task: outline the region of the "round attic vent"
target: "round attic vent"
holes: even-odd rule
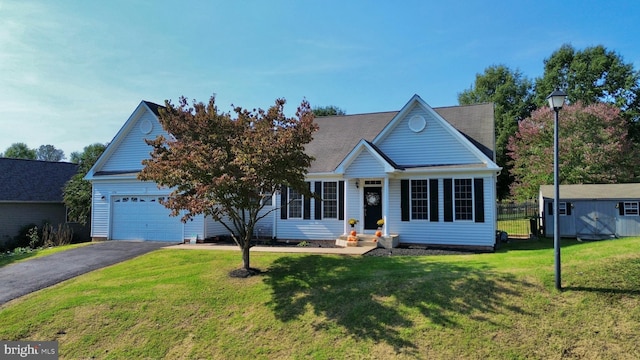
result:
[[[153,125],[150,120],[146,119],[145,119],[143,120],[142,120],[139,126],[140,131],[144,134],[148,134],[152,131],[153,127]]]
[[[423,131],[426,126],[426,121],[424,117],[420,115],[413,115],[415,116],[411,117],[408,123],[409,127],[412,131],[417,133]]]

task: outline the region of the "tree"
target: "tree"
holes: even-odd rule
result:
[[[303,179],[313,159],[304,152],[304,146],[312,140],[312,134],[317,129],[309,103],[303,100],[294,117],[286,118],[283,111],[286,100],[280,98],[267,110],[248,111],[239,107],[234,107],[235,119],[228,113],[221,113],[215,104],[215,97],[211,97],[207,104],[193,100],[192,108],[185,97],[181,97],[177,106],[165,100],[166,109],[160,110],[160,122],[171,138],[160,136],[154,140],[146,140],[152,147],[151,158],[143,161],[144,168],[138,175],[139,180],[154,181],[159,185],[173,189],[170,195],[162,204],[172,210],[172,215],[176,216],[183,210],[187,211],[181,220],[185,222],[199,214],[207,215],[220,222],[229,232],[242,251],[243,269],[246,274],[251,274],[249,254],[253,232],[257,222],[269,214],[259,212],[271,201],[271,197],[283,184],[311,197],[309,188]]]
[[[23,159],[36,160],[36,149],[30,149],[27,144],[20,142],[14,143],[9,147],[8,147],[4,153],[5,158]]]
[[[523,76],[519,70],[514,71],[503,65],[494,65],[485,69],[483,74],[476,74],[475,84],[468,89],[458,94],[458,101],[460,105],[467,105],[490,102],[494,103],[495,116],[496,158],[497,164],[504,168],[498,178],[497,193],[499,200],[507,197],[509,193],[509,187],[513,180],[509,173],[509,158],[507,154],[507,145],[510,137],[514,135],[518,127],[518,121],[527,118],[534,109],[533,101],[532,84],[530,80]]]
[[[106,148],[106,144],[96,143],[85,147],[82,153],[77,152],[73,152],[71,156],[71,160],[79,165],[78,171],[65,185],[63,192],[63,200],[68,209],[69,218],[76,222],[86,224],[88,218],[91,212],[91,207],[92,187],[90,182],[84,179],[85,176]]]
[[[611,104],[619,108],[628,118],[637,120],[640,110],[640,72],[634,70],[632,63],[624,63],[623,57],[613,51],[609,51],[602,45],[588,47],[583,50],[576,50],[570,44],[565,44],[548,58],[544,60],[544,75],[536,80],[536,104],[540,107],[546,106],[546,97],[557,88],[565,91],[568,95],[568,103],[574,103],[580,101],[586,105],[602,102]]]
[[[57,162],[62,160],[66,158],[63,150],[57,149],[52,145],[41,145],[36,151],[36,156],[37,160]]]
[[[318,117],[325,116],[346,115],[346,114],[345,110],[333,105],[328,105],[330,106],[326,106],[318,107],[319,106],[314,107],[312,111],[315,116]]]
[[[561,184],[617,183],[632,182],[637,178],[636,170],[640,164],[639,150],[628,135],[629,124],[621,115],[621,110],[610,104],[597,103],[586,106],[579,102],[563,107],[559,117],[559,179]],[[508,149],[513,161],[512,175],[516,180],[511,186],[512,193],[516,198],[525,199],[537,196],[540,185],[553,184],[553,151],[554,113],[550,108],[546,107],[534,111],[530,117],[520,122],[518,132],[509,140]]]

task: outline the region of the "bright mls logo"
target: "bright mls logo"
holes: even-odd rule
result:
[[[0,341],[0,358],[4,360],[23,359],[46,360],[58,360],[58,341]]]

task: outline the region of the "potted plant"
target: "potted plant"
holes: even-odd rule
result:
[[[384,223],[384,219],[379,219],[377,222],[377,224],[379,228],[383,227]]]
[[[359,221],[358,220],[354,218],[350,218],[348,221],[349,225],[353,228]]]

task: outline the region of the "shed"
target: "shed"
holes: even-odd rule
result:
[[[593,240],[627,236],[640,236],[640,183],[630,184],[588,184],[560,185],[559,214],[559,224],[560,236],[589,240]],[[543,225],[543,235],[549,237],[553,236],[553,211],[554,189],[552,185],[545,185],[540,187],[539,196],[539,210]]]

